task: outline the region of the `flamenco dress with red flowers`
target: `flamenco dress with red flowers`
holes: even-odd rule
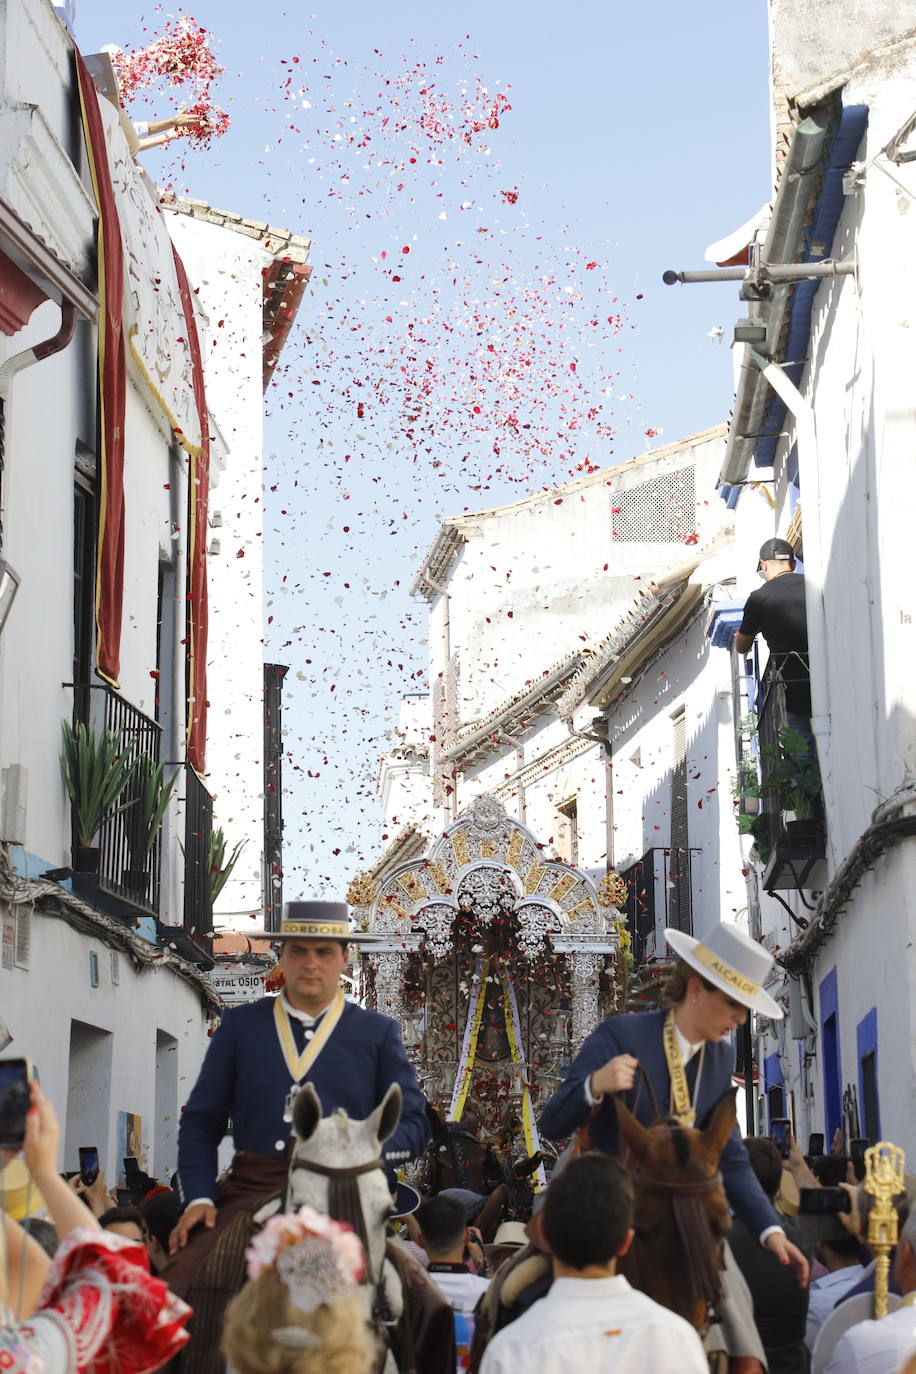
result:
[[[184,1327],[192,1309],[173,1295],[162,1281],[150,1274],[146,1252],[142,1244],[111,1233],[87,1228],[74,1230],[57,1249],[35,1314],[26,1322],[14,1323],[11,1313],[0,1308],[0,1374],[115,1374],[147,1374],[167,1362],[190,1338]]]

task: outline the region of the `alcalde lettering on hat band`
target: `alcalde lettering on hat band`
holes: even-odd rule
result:
[[[746,996],[756,996],[761,990],[760,985],[744,977],[719,957],[711,952],[699,942],[690,952],[691,958],[695,959],[705,967]]]
[[[351,932],[348,924],[344,922],[328,923],[283,921],[278,935],[289,935],[332,936],[339,938],[349,936]]]

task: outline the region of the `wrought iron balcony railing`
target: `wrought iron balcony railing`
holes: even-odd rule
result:
[[[817,771],[816,751],[807,721],[791,715],[786,704],[800,688],[806,690],[810,679],[806,654],[771,655],[760,684],[757,726],[757,760],[761,778],[761,809],[757,843],[765,865],[762,887],[767,891],[819,888],[823,883],[825,875],[825,827]],[[810,749],[793,756],[785,745],[784,727],[797,731],[803,723]]]
[[[191,764],[185,764],[185,836],[184,845],[185,865],[183,933],[209,953],[212,947],[213,919],[210,878],[210,850],[213,810],[212,798]]]
[[[125,810],[111,812],[104,817],[97,838],[99,861],[97,890],[111,899],[116,908],[128,914],[158,914],[160,897],[161,828],[147,847],[145,830],[131,814],[132,806]],[[159,764],[161,727],[110,687],[103,684],[74,684],[74,718],[97,730],[107,729],[118,735],[127,749],[149,768]],[[131,795],[129,783],[126,796]]]

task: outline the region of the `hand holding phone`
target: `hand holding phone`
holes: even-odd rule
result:
[[[80,1180],[87,1189],[93,1185],[98,1177],[100,1168],[98,1147],[79,1147]]]
[[[0,1148],[15,1150],[21,1149],[25,1138],[26,1118],[30,1104],[30,1084],[34,1077],[31,1061],[27,1058],[16,1058],[0,1061]]]
[[[842,1187],[822,1187],[820,1188],[803,1188],[799,1190],[799,1211],[806,1214],[819,1215],[835,1215],[851,1212],[852,1201],[849,1193]]]
[[[771,1118],[771,1134],[783,1159],[789,1158],[792,1137],[791,1121],[787,1118]]]
[[[807,1154],[808,1158],[812,1158],[824,1155],[824,1133],[820,1132],[814,1132],[809,1135],[808,1149]]]

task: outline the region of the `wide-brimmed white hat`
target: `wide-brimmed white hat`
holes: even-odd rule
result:
[[[674,953],[706,980],[748,1008],[773,1019],[783,1019],[783,1010],[764,988],[763,984],[774,963],[773,956],[763,947],[734,926],[720,922],[711,929],[701,941],[675,929],[666,929],[666,938]]]

